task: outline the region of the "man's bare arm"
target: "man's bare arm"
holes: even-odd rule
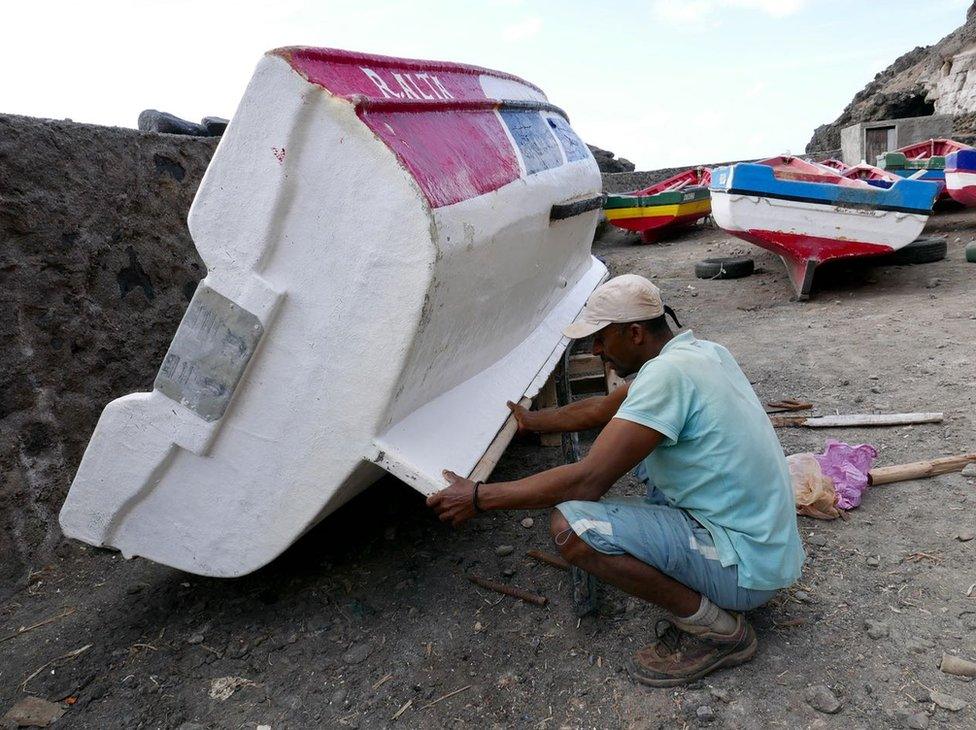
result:
[[[478,501],[480,509],[534,509],[552,507],[564,501],[573,500],[595,501],[602,497],[618,479],[630,470],[659,444],[663,438],[659,431],[622,419],[612,419],[601,433],[584,459],[577,463],[561,466],[516,481],[485,484],[479,488]],[[435,510],[441,520],[458,526],[475,515],[473,501],[474,483],[451,472],[444,472],[450,486],[429,497],[426,503]]]
[[[630,383],[624,383],[608,395],[588,398],[557,408],[532,411],[511,402],[507,404],[515,416],[521,431],[544,433],[554,433],[571,432],[604,427],[609,423],[626,397]]]

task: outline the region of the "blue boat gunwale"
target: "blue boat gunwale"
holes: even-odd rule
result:
[[[872,209],[913,214],[930,214],[939,192],[939,185],[925,181],[902,179],[895,182],[888,188],[871,186],[859,187],[809,181],[776,179],[773,167],[752,163],[737,164],[713,169],[711,190],[731,194],[764,197],[801,202],[836,206],[841,208]]]
[[[949,153],[946,157],[945,168],[945,172],[976,172],[976,149],[965,149],[956,151]]]

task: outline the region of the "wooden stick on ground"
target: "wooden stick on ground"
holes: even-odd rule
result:
[[[819,428],[864,426],[868,427],[921,424],[942,422],[944,418],[944,413],[927,413],[869,414],[852,414],[816,417],[792,416],[769,416],[774,427],[804,427]]]
[[[969,463],[976,463],[976,453],[961,455],[877,468],[869,471],[869,480],[872,485],[878,485],[929,477],[953,472],[960,471]]]
[[[473,574],[467,574],[469,580],[479,586],[492,591],[514,597],[519,599],[540,606],[544,606],[549,602],[547,597],[536,594],[517,588],[483,578]]]
[[[517,431],[518,425],[514,415],[510,415],[501,428],[498,433],[467,478],[473,481],[486,481],[490,475]],[[531,399],[524,397],[519,402],[520,406],[527,408],[531,407]]]
[[[570,565],[562,557],[543,552],[543,551],[533,549],[526,552],[527,556],[541,562],[545,563],[562,570],[570,570]]]

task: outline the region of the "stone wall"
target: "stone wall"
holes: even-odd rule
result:
[[[0,304],[5,315],[0,318],[0,568],[0,596],[10,591],[31,568],[41,568],[62,540],[56,516],[101,410],[109,400],[130,392],[150,389],[157,369],[204,268],[187,231],[186,214],[218,141],[21,117],[0,115]]]
[[[739,162],[751,162],[755,160],[738,160],[708,163],[699,163],[676,167],[655,170],[618,173],[606,173],[602,174],[604,193],[619,193],[642,189],[692,167],[701,166],[713,168],[719,166],[735,164]],[[822,151],[811,157],[804,156],[804,158],[814,159],[839,158],[842,150],[838,149]]]

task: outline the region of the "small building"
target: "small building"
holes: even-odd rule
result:
[[[855,165],[863,160],[875,165],[879,154],[911,144],[933,138],[942,138],[951,137],[953,129],[953,115],[931,115],[927,116],[864,122],[849,126],[841,130],[841,149],[843,162],[849,165]]]

